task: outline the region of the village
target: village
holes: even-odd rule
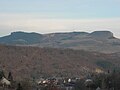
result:
[[[18,81],[14,80],[14,75],[13,77],[11,72],[10,71],[7,78],[2,70],[1,72],[0,70],[0,90],[120,90],[120,73],[115,71],[115,70],[111,72],[111,71],[107,70],[109,71],[106,73],[94,73],[94,74],[92,73],[87,76],[83,77],[85,78],[73,77],[50,77],[46,78],[42,77],[37,80],[33,80],[33,81],[28,80]]]

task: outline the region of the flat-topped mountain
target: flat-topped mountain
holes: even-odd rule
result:
[[[30,44],[39,43],[42,36],[42,35],[37,33],[33,33],[19,32],[12,32],[10,35],[3,37],[0,38],[0,43],[7,44],[13,44],[11,45],[19,44],[23,44],[27,45]]]
[[[77,50],[81,50],[81,49],[89,51],[94,51],[108,53],[120,52],[120,39],[114,37],[113,33],[109,31],[95,31],[91,33],[83,32],[76,32],[62,33],[58,33],[42,34],[34,33],[18,32],[14,32],[7,36],[2,37],[0,38],[0,42],[1,44],[12,45],[25,45],[32,46],[43,47],[60,48],[68,48]]]
[[[107,39],[114,38],[113,33],[109,31],[95,31],[91,33],[90,36],[96,38],[101,39],[105,39],[106,38]]]

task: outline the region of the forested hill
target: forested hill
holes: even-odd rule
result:
[[[32,77],[38,78],[41,76],[53,76],[51,75],[58,76],[83,76],[88,74],[88,72],[95,72],[96,69],[105,70],[111,69],[115,69],[119,70],[120,62],[119,58],[120,58],[119,54],[105,54],[93,52],[91,52],[80,50],[62,49],[45,48],[33,47],[14,46],[10,46],[0,45],[0,68],[1,68],[6,72],[7,72],[11,71],[16,78],[18,79],[27,77],[34,78]]]

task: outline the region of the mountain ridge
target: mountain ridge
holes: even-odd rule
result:
[[[45,34],[41,34],[33,32],[32,33],[22,32],[14,32],[7,36],[2,37],[0,38],[0,42],[1,44],[12,45],[18,45],[33,46],[42,47],[59,48],[68,48],[78,50],[82,50],[80,49],[91,51],[95,51],[105,53],[111,53],[120,52],[120,39],[116,38],[113,34],[112,32],[108,31],[95,31],[91,33],[85,32],[71,32],[55,33]]]

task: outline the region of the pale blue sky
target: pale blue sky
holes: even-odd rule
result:
[[[36,13],[36,12],[40,14],[43,13],[43,14],[47,14],[48,16],[52,14],[53,16],[51,17],[60,18],[107,18],[120,17],[120,11],[119,13],[120,7],[120,0],[0,0],[0,12],[5,13]]]
[[[0,35],[7,34],[11,32],[12,31],[20,30],[27,31],[35,31],[41,33],[57,32],[66,31],[72,31],[76,30],[83,31],[92,31],[104,29],[105,30],[110,30],[115,33],[116,36],[119,37],[120,23],[120,0],[0,0]]]

